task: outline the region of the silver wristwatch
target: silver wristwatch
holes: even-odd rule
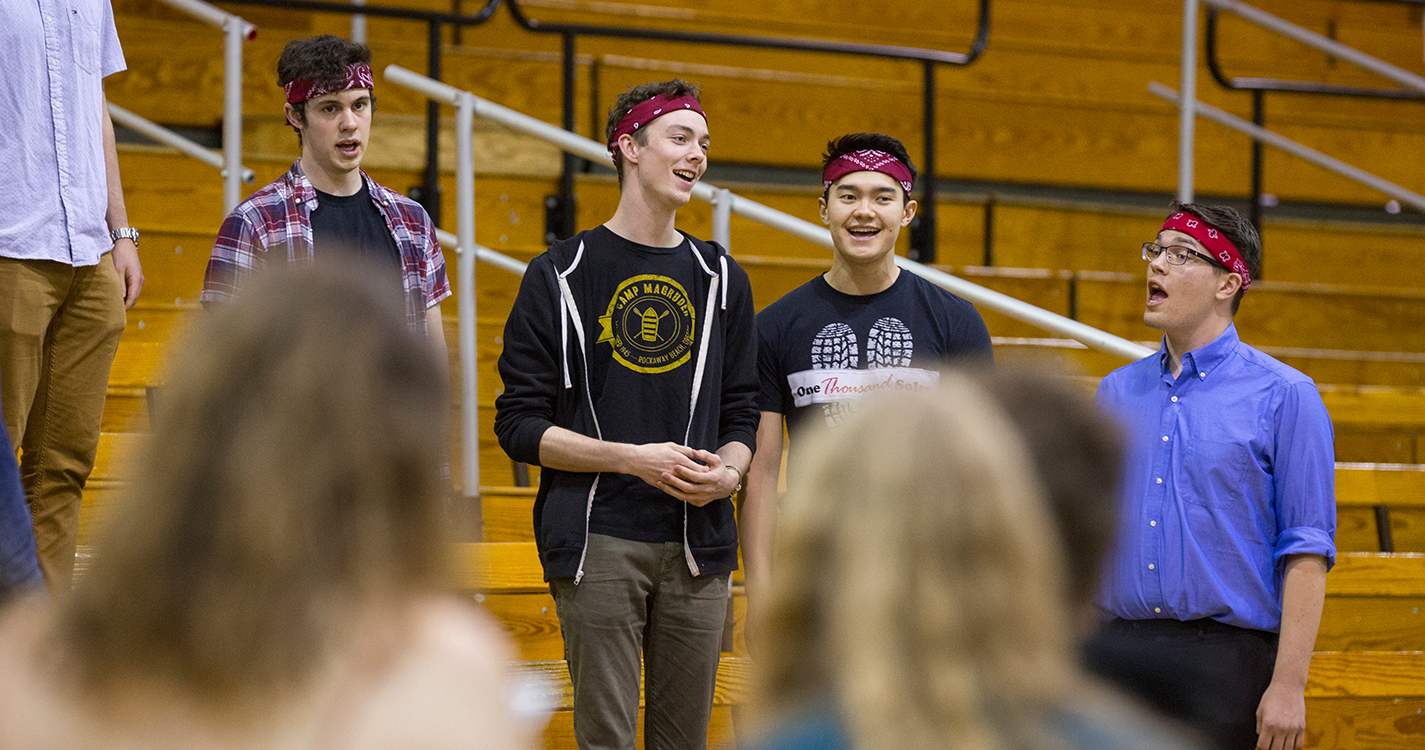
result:
[[[110,232],[111,241],[115,242],[119,239],[124,238],[130,239],[137,248],[139,241],[139,231],[134,227],[123,227]]]

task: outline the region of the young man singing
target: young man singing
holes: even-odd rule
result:
[[[917,173],[902,143],[889,135],[849,134],[830,142],[824,158],[823,195],[818,201],[821,219],[832,230],[832,268],[766,307],[757,317],[760,420],[757,437],[758,449],[749,471],[741,525],[749,605],[757,606],[768,580],[778,478],[782,457],[784,417],[792,442],[801,426],[813,420],[835,426],[856,404],[862,394],[881,388],[932,388],[939,378],[933,368],[952,358],[992,359],[991,341],[982,318],[970,303],[896,266],[895,247],[899,232],[914,219],[917,204],[910,196]]]
[[[421,205],[371,179],[359,168],[369,141],[374,100],[370,48],[329,34],[288,43],[278,62],[278,82],[286,89],[286,121],[297,132],[303,154],[288,172],[238,205],[223,223],[211,255],[200,299],[205,305],[230,301],[257,271],[271,263],[364,262],[390,278],[392,287],[404,293],[408,323],[413,329],[427,333],[444,363],[445,347],[439,303],[451,293],[433,223]]]
[[[619,208],[606,224],[554,244],[530,264],[506,325],[499,369],[505,389],[496,401],[495,433],[511,458],[544,467],[534,510],[534,528],[545,575],[556,602],[574,693],[574,730],[580,748],[631,750],[636,746],[640,672],[645,674],[647,749],[705,748],[731,571],[737,567],[737,529],[730,495],[739,487],[754,448],[757,422],[754,317],[748,277],[723,249],[675,230],[675,217],[707,167],[708,124],[693,86],[680,80],[637,86],[620,97],[610,111],[606,133],[621,185]]]
[[[1145,324],[1164,333],[1160,352],[1116,370],[1101,381],[1096,400],[1128,429],[1128,452],[1119,540],[1106,568],[1097,604],[1109,621],[1089,650],[1094,668],[1138,691],[1181,697],[1173,712],[1224,748],[1286,750],[1302,747],[1305,722],[1304,689],[1324,599],[1325,577],[1335,555],[1334,453],[1332,425],[1313,380],[1240,341],[1232,319],[1260,267],[1260,243],[1255,229],[1232,208],[1181,203],[1141,252],[1147,262]]]

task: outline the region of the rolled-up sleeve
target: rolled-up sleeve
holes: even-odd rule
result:
[[[1277,541],[1274,551],[1276,565],[1280,568],[1286,556],[1298,554],[1317,554],[1325,557],[1329,568],[1335,561],[1336,508],[1334,490],[1334,434],[1329,415],[1315,385],[1308,381],[1293,383],[1283,391],[1280,405],[1275,411],[1276,449],[1273,473],[1276,477],[1274,501],[1277,521]]]

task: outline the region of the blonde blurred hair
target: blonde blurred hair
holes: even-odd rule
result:
[[[869,399],[838,429],[810,434],[780,505],[771,590],[763,628],[765,653],[758,655],[757,705],[766,718],[785,717],[827,700],[840,711],[857,750],[888,749],[1052,747],[1055,740],[1040,726],[1045,709],[1063,700],[1073,674],[1058,542],[1044,507],[1025,448],[1007,420],[970,378],[950,371],[942,376],[938,392]]]
[[[447,410],[443,376],[428,344],[408,331],[399,296],[373,274],[326,266],[270,273],[257,279],[238,301],[200,320],[173,357],[152,436],[138,464],[133,488],[103,535],[91,570],[61,609],[55,635],[72,671],[91,695],[112,698],[138,683],[176,691],[203,706],[274,702],[304,686],[342,645],[367,605],[444,585],[445,566],[439,464]]]

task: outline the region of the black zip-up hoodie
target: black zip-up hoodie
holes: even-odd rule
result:
[[[516,460],[539,465],[539,443],[546,429],[556,425],[591,437],[635,444],[669,441],[711,451],[736,440],[754,449],[758,421],[754,310],[747,275],[722,248],[690,237],[676,248],[655,248],[631,242],[601,226],[556,243],[530,263],[505,328],[499,368],[505,388],[496,401],[495,432],[503,449]],[[733,503],[726,497],[699,508],[682,502],[628,474],[566,472],[545,467],[534,507],[534,531],[546,579],[581,576],[589,531],[635,541],[681,541],[692,575],[724,574],[737,568],[737,531]]]

